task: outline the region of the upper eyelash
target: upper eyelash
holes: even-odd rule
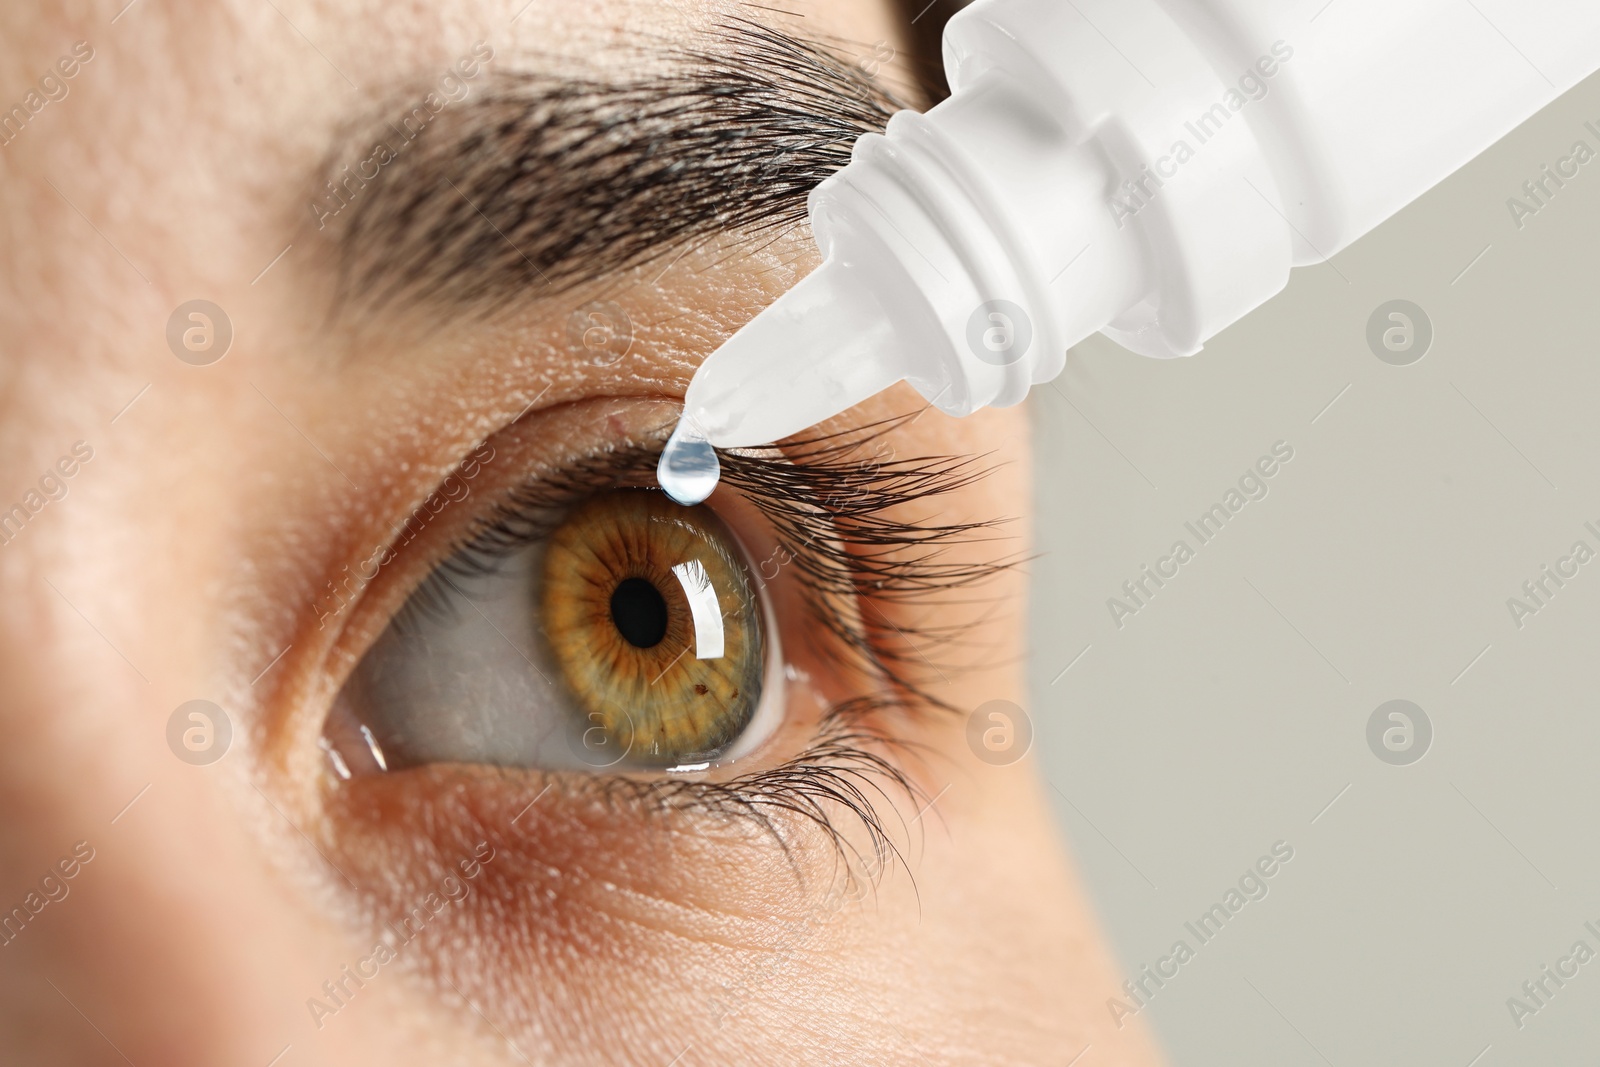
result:
[[[919,666],[940,674],[940,667],[929,655],[963,637],[966,628],[897,626],[876,608],[853,618],[829,607],[841,596],[871,607],[873,600],[887,604],[933,603],[932,596],[979,583],[1024,561],[1021,556],[1004,556],[978,563],[941,560],[943,550],[962,544],[1001,541],[994,533],[1010,521],[1003,517],[971,522],[908,522],[889,513],[913,501],[922,506],[966,487],[990,473],[980,457],[920,456],[904,459],[874,451],[870,462],[860,459],[874,443],[884,444],[893,431],[919,415],[914,413],[839,432],[785,441],[780,464],[757,454],[733,453],[722,456],[723,481],[743,490],[776,531],[781,544],[792,553],[819,621],[858,655],[858,666],[881,668],[889,681],[927,704],[949,708],[916,680]]]
[[[896,626],[881,614],[852,616],[837,609],[838,598],[869,598],[885,603],[928,602],[928,597],[978,583],[1024,561],[1019,555],[977,563],[939,560],[942,549],[976,541],[999,541],[991,534],[1009,522],[1005,517],[972,522],[912,523],[886,513],[913,501],[923,505],[973,484],[988,473],[980,457],[921,456],[904,459],[870,450],[918,414],[912,413],[845,431],[786,440],[780,456],[750,450],[722,453],[722,482],[742,492],[772,527],[781,547],[792,556],[816,618],[857,657],[855,667],[883,669],[888,681],[932,705],[945,706],[918,682],[911,669],[919,664],[940,672],[929,653],[952,643],[964,630],[919,626]],[[438,578],[492,574],[503,559],[541,540],[559,524],[561,510],[593,492],[628,485],[652,484],[660,445],[633,445],[586,457],[522,485],[471,529],[421,589]]]
[[[788,850],[769,814],[784,811],[811,820],[842,853],[849,839],[829,814],[834,805],[854,815],[866,829],[876,871],[899,852],[871,797],[896,791],[916,802],[925,798],[910,776],[876,749],[889,748],[911,756],[919,747],[876,727],[884,712],[928,706],[955,711],[918,681],[918,665],[939,671],[926,654],[953,641],[961,631],[927,627],[897,627],[882,613],[845,611],[841,604],[925,602],[938,593],[971,585],[1022,562],[1016,555],[981,563],[942,561],[941,549],[978,540],[992,541],[1004,518],[972,522],[913,523],[891,516],[890,510],[913,500],[921,504],[966,487],[990,472],[978,456],[883,457],[881,447],[896,428],[918,416],[911,414],[846,431],[787,440],[780,456],[753,452],[722,453],[722,480],[756,506],[792,558],[808,609],[851,655],[855,666],[883,680],[882,692],[830,707],[817,737],[806,750],[777,767],[718,782],[613,777],[607,790],[665,807],[750,817]],[[596,491],[648,483],[660,454],[660,445],[633,445],[589,456],[523,484],[469,530],[395,617],[399,625],[406,613],[443,607],[452,577],[491,573],[508,557],[542,540],[559,523],[562,510]]]

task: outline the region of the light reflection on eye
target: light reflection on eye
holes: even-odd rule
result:
[[[725,655],[725,640],[722,616],[718,598],[703,564],[698,559],[672,566],[672,573],[678,579],[688,604],[693,622],[696,659],[716,659]]]
[[[782,716],[776,633],[736,539],[708,507],[683,508],[655,490],[601,492],[574,507],[547,536],[529,544],[497,542],[493,555],[471,547],[446,562],[411,596],[348,679],[325,729],[324,747],[339,776],[449,761],[546,768],[695,769],[748,755],[772,733]]]

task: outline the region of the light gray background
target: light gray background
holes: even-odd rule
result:
[[[1161,956],[1212,903],[1281,838],[1296,856],[1142,1012],[1176,1065],[1541,1065],[1600,1063],[1600,958],[1589,963],[1519,1031],[1505,1001],[1581,938],[1600,951],[1584,920],[1600,925],[1600,559],[1590,563],[1519,631],[1505,603],[1580,538],[1600,550],[1584,521],[1600,522],[1600,159],[1592,162],[1519,232],[1505,202],[1581,139],[1600,151],[1600,79],[1590,79],[1379,230],[1325,264],[1297,271],[1288,290],[1187,361],[1145,361],[1098,337],[1072,351],[1067,373],[1029,398],[1036,429],[1038,541],[1030,671],[1036,744],[1058,811],[1127,976]],[[1293,444],[1295,459],[1120,631],[1105,602],[1177,538],[1279,439]],[[1365,724],[1377,705],[1397,696],[1417,702],[1433,720],[1432,750],[1413,766],[1387,766],[1367,748]],[[1422,305],[1437,331],[1430,354],[1409,368],[1380,363],[1364,340],[1369,314],[1396,297]]]

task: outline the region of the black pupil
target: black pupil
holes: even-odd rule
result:
[[[654,584],[645,579],[636,577],[623,580],[613,592],[610,602],[611,617],[620,634],[633,646],[644,649],[654,647],[664,639],[668,623],[668,609],[664,598]]]

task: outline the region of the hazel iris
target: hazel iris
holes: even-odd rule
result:
[[[760,699],[766,656],[764,621],[747,565],[731,533],[708,508],[679,506],[658,491],[625,489],[584,500],[550,535],[543,563],[542,608],[545,632],[580,712],[635,763],[671,766],[715,759],[748,727]]]

